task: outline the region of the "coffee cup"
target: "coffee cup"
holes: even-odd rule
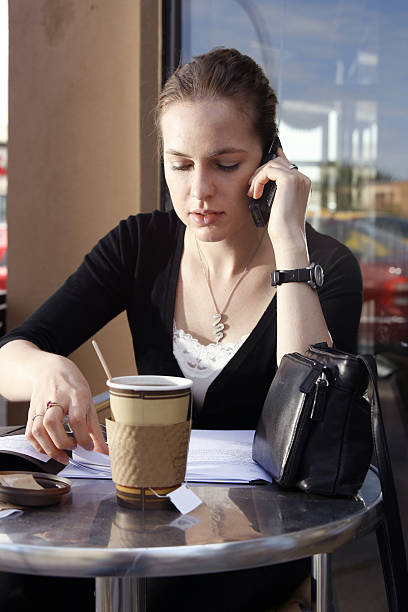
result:
[[[111,412],[116,422],[130,425],[164,425],[187,421],[190,405],[192,381],[186,378],[154,375],[128,376],[116,377],[106,382],[109,388]]]
[[[117,498],[121,505],[146,509],[170,506],[166,495],[184,482],[191,425],[191,397],[192,381],[181,377],[149,375],[115,377],[107,381],[110,397],[111,411],[114,421],[106,421],[113,480],[116,484]]]

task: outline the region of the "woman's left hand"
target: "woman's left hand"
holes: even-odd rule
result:
[[[290,169],[291,163],[284,154],[281,148],[277,149],[277,157],[258,168],[250,178],[248,195],[257,199],[261,197],[265,184],[271,180],[276,181],[277,189],[271,211],[268,227],[268,231],[273,244],[283,240],[304,234],[305,215],[311,187],[311,180],[296,169]]]

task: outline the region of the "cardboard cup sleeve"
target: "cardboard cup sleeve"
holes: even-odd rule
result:
[[[107,434],[113,481],[117,484],[127,487],[143,488],[150,487],[165,488],[180,484],[184,481],[186,468],[191,426],[191,420],[169,425],[160,425],[140,426],[128,425],[106,419]]]

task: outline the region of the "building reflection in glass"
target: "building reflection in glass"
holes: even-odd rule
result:
[[[408,135],[408,115],[405,110],[408,85],[408,66],[395,60],[407,56],[408,9],[402,0],[390,4],[382,0],[368,4],[363,0],[330,3],[314,0],[306,3],[299,0],[289,3],[282,0],[233,0],[201,2],[197,0],[183,0],[182,62],[215,46],[232,46],[250,55],[262,65],[280,99],[279,116],[280,137],[286,154],[314,182],[309,207],[309,220],[317,229],[335,236],[347,244],[359,259],[364,283],[364,304],[360,334],[360,348],[369,352],[403,351],[408,338],[408,166],[406,162],[406,143]]]

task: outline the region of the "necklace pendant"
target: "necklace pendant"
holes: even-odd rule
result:
[[[222,322],[222,314],[220,313],[214,313],[213,316],[214,321],[212,325],[214,329],[213,332],[215,334],[216,338],[216,343],[220,342],[224,336],[223,329],[224,331],[225,326]]]
[[[211,300],[216,311],[212,316],[214,321],[212,325],[214,329],[213,332],[216,337],[216,343],[219,343],[225,335],[223,331],[225,327],[222,321],[222,312],[218,312],[218,307],[210,283],[210,275],[208,265],[204,255],[201,251],[197,238],[195,237],[196,246],[198,255]],[[261,246],[266,231],[266,227],[256,248],[248,260],[243,270],[230,291],[222,310],[226,310],[230,301],[234,294],[239,284],[245,277],[248,274],[251,264],[255,258]]]

